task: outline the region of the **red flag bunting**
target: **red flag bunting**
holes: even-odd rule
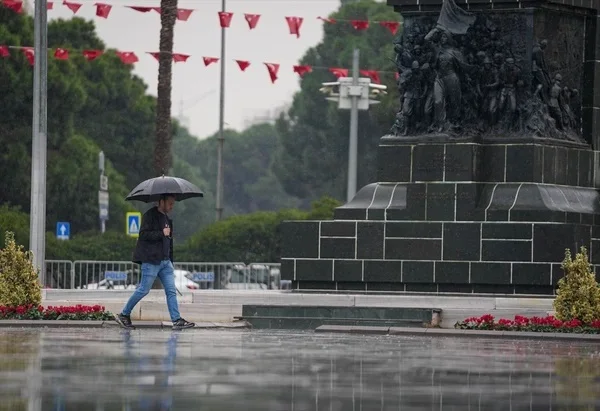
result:
[[[151,7],[133,6],[125,6],[139,12],[146,13],[153,10],[158,9],[155,7]],[[160,9],[156,10],[156,11],[160,13]]]
[[[47,10],[53,10],[53,4],[55,3],[51,2],[47,2]]]
[[[22,13],[23,11],[23,3],[22,1],[8,0],[3,0],[3,5],[8,8],[17,13]]]
[[[340,68],[329,68],[329,71],[336,76],[336,78],[344,77],[348,77],[348,69]]]
[[[351,23],[353,27],[357,30],[366,30],[369,26],[369,21],[363,20],[352,20]]]
[[[22,50],[31,66],[33,66],[35,62],[35,57],[34,49],[31,47],[23,47]]]
[[[396,34],[400,24],[399,22],[391,21],[381,21],[380,24],[381,26],[386,28],[394,35]]]
[[[219,61],[219,58],[211,57],[203,57],[203,61],[205,66],[207,66],[213,63],[215,63]]]
[[[177,53],[173,53],[172,55],[174,63],[175,62],[186,62],[190,55],[183,54]]]
[[[312,72],[312,67],[308,65],[296,65],[294,66],[293,67],[293,71],[299,75],[301,78],[302,76],[303,78],[304,74]]]
[[[95,3],[96,9],[96,15],[99,17],[107,19],[112,8],[112,6],[108,4],[100,3]]]
[[[250,63],[249,61],[239,60],[235,60],[239,67],[241,71],[245,71],[250,65]]]
[[[101,50],[84,50],[82,53],[85,58],[89,61],[92,61],[103,54],[103,51]]]
[[[174,62],[186,62],[187,60],[190,56],[185,54],[176,53],[172,53],[172,58]],[[146,52],[149,54],[154,57],[158,62],[160,58],[160,52]]]
[[[218,12],[219,19],[221,28],[228,28],[230,25],[232,19],[233,13],[229,12]]]
[[[192,9],[177,9],[177,19],[181,21],[187,21],[194,10]]]
[[[378,71],[374,70],[360,70],[360,74],[361,74],[370,78],[373,83],[380,84],[381,82],[380,77]]]
[[[139,61],[139,60],[135,53],[133,52],[129,52],[117,51],[116,53],[117,55],[123,63],[124,64],[132,64]]]
[[[270,78],[273,84],[278,79],[277,75],[280,67],[280,64],[272,63],[264,63],[267,68]]]
[[[0,57],[5,58],[9,57],[10,56],[9,47],[7,46],[1,45],[0,48]]]
[[[336,20],[332,18],[325,18],[320,16],[316,18],[319,19],[325,22],[332,24],[336,24]]]
[[[285,17],[286,20],[289,28],[290,34],[295,35],[296,35],[298,39],[300,36],[300,28],[303,22],[303,18],[301,17],[297,17],[293,16],[291,17]]]
[[[82,5],[81,3],[77,3],[71,2],[63,1],[63,5],[64,5],[68,8],[74,13],[72,14],[76,14],[79,9],[80,9]]]
[[[258,22],[261,15],[259,14],[251,14],[245,13],[244,16],[248,24],[250,30],[254,29],[256,27]]]
[[[55,51],[54,56],[56,59],[61,60],[68,60],[69,58],[69,51],[65,49],[61,48],[57,48]]]

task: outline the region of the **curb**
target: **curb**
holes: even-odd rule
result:
[[[421,336],[457,337],[478,338],[526,339],[551,340],[584,341],[589,341],[600,342],[600,334],[558,333],[538,332],[503,331],[481,330],[446,329],[438,328],[422,328],[400,327],[351,326],[329,325],[323,325],[313,330],[317,333],[342,333],[380,335]]]
[[[113,321],[77,320],[0,320],[0,329],[3,328],[122,328],[119,324]],[[252,328],[250,324],[244,321],[238,321],[229,323],[205,322],[197,322],[194,329],[247,329]],[[134,324],[137,329],[172,329],[172,322],[144,321],[136,321]]]

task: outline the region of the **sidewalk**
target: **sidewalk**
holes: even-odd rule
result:
[[[498,318],[512,318],[516,315],[535,316],[545,316],[553,311],[553,297],[520,297],[468,295],[462,296],[422,295],[375,295],[296,293],[260,290],[195,290],[178,297],[181,315],[189,321],[215,323],[230,323],[234,321],[234,317],[242,315],[242,306],[248,304],[327,306],[398,307],[442,308],[441,328],[452,328],[456,322],[472,316],[491,314]],[[120,311],[132,292],[131,290],[61,290],[45,289],[42,296],[44,306],[71,305],[102,305],[109,311],[116,313]],[[132,314],[132,320],[140,321],[169,321],[168,313],[163,290],[151,290],[150,294],[140,302]]]

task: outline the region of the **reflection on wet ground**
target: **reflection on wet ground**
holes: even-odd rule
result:
[[[330,335],[305,332],[214,330],[173,332],[169,331],[101,329],[69,330],[46,329],[42,330],[0,330],[0,410],[258,410],[329,410],[588,410],[600,404],[600,348],[591,343],[433,337]]]

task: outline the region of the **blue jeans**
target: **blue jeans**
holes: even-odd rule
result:
[[[140,282],[137,288],[124,307],[122,314],[129,316],[138,302],[148,294],[157,276],[163,285],[165,292],[167,304],[171,320],[174,322],[181,318],[179,313],[176,292],[177,294],[174,278],[174,268],[171,260],[164,260],[158,265],[147,263],[142,263],[141,267],[142,277]]]

